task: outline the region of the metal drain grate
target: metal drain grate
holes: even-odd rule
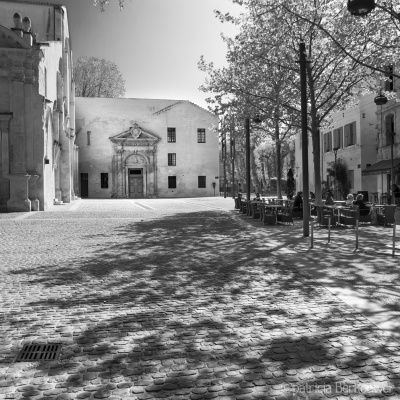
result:
[[[23,348],[18,355],[16,361],[46,361],[57,360],[59,356],[61,349],[62,344],[56,344],[50,343],[52,344],[25,344]]]

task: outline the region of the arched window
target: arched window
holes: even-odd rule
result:
[[[385,146],[389,146],[391,143],[392,138],[392,134],[394,131],[395,122],[394,119],[394,114],[389,114],[385,116],[385,142],[382,144]]]

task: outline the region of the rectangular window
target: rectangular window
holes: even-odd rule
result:
[[[385,117],[385,139],[383,145],[383,146],[387,146],[391,145],[392,135],[392,134],[394,131],[394,114],[390,114],[386,116]]]
[[[343,148],[343,128],[342,127],[335,129],[333,132],[334,139],[333,142],[333,148],[331,149],[335,148],[339,149]]]
[[[168,187],[169,189],[176,188],[176,176],[168,176]]]
[[[199,128],[198,130],[197,128],[197,139],[198,143],[206,143],[205,133],[205,129],[203,129]]]
[[[198,188],[206,188],[206,176],[198,176]]]
[[[167,142],[171,143],[175,143],[176,141],[176,129],[174,128],[167,128]]]
[[[348,178],[350,189],[354,190],[354,170],[348,170]]]
[[[331,131],[324,134],[324,151],[327,152],[331,151],[332,149],[332,133]]]
[[[353,123],[347,124],[344,127],[344,147],[345,147],[356,144],[357,143],[356,136],[356,122],[351,122]]]
[[[87,145],[89,146],[91,144],[90,141],[91,131],[87,131]]]
[[[176,166],[176,153],[168,153],[168,166]]]
[[[108,173],[101,173],[101,188],[108,188]]]

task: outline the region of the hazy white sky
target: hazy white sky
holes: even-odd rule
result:
[[[117,64],[126,82],[126,97],[180,99],[189,100],[205,108],[206,95],[197,89],[204,81],[205,75],[198,70],[197,64],[202,54],[206,60],[214,62],[216,66],[223,66],[225,59],[226,47],[220,36],[221,32],[229,36],[234,36],[238,29],[227,23],[222,24],[214,15],[213,10],[217,9],[223,12],[232,12],[237,15],[241,8],[235,5],[229,0],[125,0],[125,7],[123,11],[118,11],[117,0],[113,0],[103,13],[92,5],[92,0],[46,0],[52,3],[63,4],[67,7],[72,41],[72,48],[75,60],[81,56],[94,56],[111,60]]]

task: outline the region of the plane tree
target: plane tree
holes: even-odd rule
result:
[[[221,20],[240,24],[242,32],[233,39],[226,39],[228,46],[227,58],[230,68],[215,70],[211,63],[205,68],[206,63],[202,60],[199,66],[209,74],[203,89],[213,94],[213,101],[217,102],[225,96],[229,83],[235,96],[239,92],[254,106],[261,107],[269,118],[267,127],[271,133],[271,124],[289,122],[286,126],[293,128],[300,125],[299,43],[306,43],[307,68],[308,129],[312,142],[316,196],[317,204],[322,201],[320,155],[321,149],[319,129],[321,125],[329,123],[330,114],[338,110],[344,108],[360,94],[373,87],[377,77],[382,77],[383,68],[379,69],[368,68],[372,60],[380,57],[384,40],[378,43],[367,40],[371,33],[371,27],[364,23],[358,26],[339,0],[317,0],[312,2],[304,0],[233,0],[244,6],[244,13],[236,19],[228,14],[216,13]],[[323,25],[329,29],[330,36],[318,27]],[[279,74],[284,77],[283,84],[279,84]],[[380,36],[386,36],[384,30],[380,28]],[[276,90],[277,84],[280,89],[278,97]],[[389,62],[388,58],[381,63]]]

